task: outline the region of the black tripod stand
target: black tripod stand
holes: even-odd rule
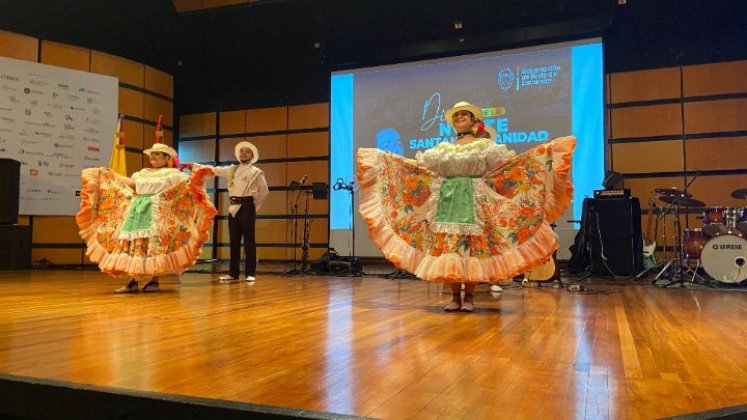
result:
[[[701,201],[694,199],[688,191],[689,186],[697,179],[697,171],[695,176],[687,183],[682,191],[674,189],[668,190],[656,190],[659,191],[667,191],[669,193],[658,198],[669,205],[664,210],[661,217],[665,219],[667,215],[673,215],[674,256],[666,262],[652,281],[652,284],[656,284],[660,280],[669,280],[664,284],[658,284],[662,287],[667,287],[675,285],[685,286],[695,284],[696,277],[704,284],[705,280],[697,274],[697,265],[695,270],[691,269],[685,262],[685,248],[682,242],[682,232],[680,223],[681,207],[704,207],[706,204]],[[654,268],[659,269],[658,265]],[[688,279],[689,275],[693,275]],[[666,233],[666,226],[664,230]]]
[[[291,215],[293,236],[293,251],[292,268],[283,274],[286,275],[295,275],[304,274],[308,260],[307,259],[300,269],[298,267],[297,253],[298,241],[298,223],[299,215],[298,208],[301,194],[305,191],[302,188],[308,176],[304,175],[300,181],[292,181],[290,185],[290,191],[297,191],[291,211]],[[302,257],[305,253],[306,258],[308,258],[308,227],[308,195],[309,191],[307,191],[304,219],[304,230],[305,242],[301,245],[302,251]],[[307,245],[305,251],[303,245]]]
[[[345,183],[342,178],[338,178],[336,182],[333,186],[333,190],[337,191],[342,190],[348,191],[350,194],[351,235],[352,235],[351,253],[350,258],[348,272],[343,274],[351,276],[361,276],[364,274],[358,261],[357,260],[355,252],[355,224],[354,201],[354,196],[356,188],[355,181],[350,181],[349,183]]]
[[[305,193],[305,198],[303,230],[303,235],[301,247],[302,252],[301,265],[301,269],[297,274],[302,276],[312,272],[309,268],[309,261],[308,257],[310,245],[309,244],[310,225],[309,212],[309,203],[312,192],[307,190]]]

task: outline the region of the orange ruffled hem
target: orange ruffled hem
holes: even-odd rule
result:
[[[96,217],[93,200],[99,187],[100,168],[90,168],[82,171],[81,207],[76,216],[76,221],[80,229],[80,236],[86,242],[87,248],[86,254],[92,262],[97,263],[102,272],[112,276],[148,277],[169,274],[181,274],[194,265],[201,252],[201,247],[208,238],[208,232],[212,224],[217,211],[210,201],[204,187],[204,177],[213,175],[211,170],[206,168],[196,170],[187,184],[187,190],[197,197],[198,206],[197,217],[187,244],[168,254],[149,256],[132,256],[126,253],[119,253],[113,254],[108,251],[98,242],[96,233],[99,227]]]
[[[382,152],[376,149],[358,149],[358,179],[360,187],[360,201],[359,212],[367,224],[370,237],[386,258],[398,268],[409,272],[424,280],[447,282],[466,282],[470,283],[499,281],[512,278],[546,262],[558,247],[556,236],[549,224],[564,213],[573,196],[573,186],[568,177],[570,169],[572,154],[576,144],[576,137],[569,136],[556,139],[544,146],[552,148],[553,160],[553,171],[546,182],[547,192],[545,207],[545,221],[535,233],[519,246],[497,255],[481,258],[464,256],[454,253],[432,256],[411,246],[386,224],[382,204],[375,191],[378,157]]]

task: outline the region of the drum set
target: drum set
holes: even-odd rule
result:
[[[668,280],[664,287],[676,284],[697,283],[711,287],[714,282],[729,284],[739,283],[747,280],[747,207],[706,207],[705,203],[692,197],[686,190],[670,189],[654,189],[656,198],[667,205],[657,209],[657,221],[662,218],[666,227],[666,216],[673,215],[673,223],[675,256],[667,260],[667,247],[664,248],[665,261],[651,268],[660,270],[653,281],[657,285],[660,280]],[[697,213],[701,208],[702,227],[687,227],[683,230],[680,229],[680,215],[685,207],[687,214]],[[732,192],[731,196],[738,199],[747,199],[747,189],[739,189]],[[708,278],[700,275],[703,271]]]

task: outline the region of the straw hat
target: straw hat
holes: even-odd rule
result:
[[[444,116],[449,124],[453,125],[453,114],[459,111],[465,110],[470,112],[478,120],[484,120],[482,109],[465,101],[457,102],[450,110],[445,111]]]
[[[143,151],[143,153],[149,156],[153,152],[158,152],[170,155],[172,159],[176,158],[177,154],[176,150],[169,146],[163,143],[155,143],[152,147]]]
[[[246,141],[242,141],[235,145],[235,153],[236,159],[240,161],[240,152],[242,148],[247,148],[251,149],[253,155],[252,159],[249,163],[255,163],[259,158],[259,153],[257,147],[251,143]]]

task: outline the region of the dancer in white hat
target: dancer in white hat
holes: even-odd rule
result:
[[[196,171],[191,177],[173,168],[177,153],[172,147],[162,143],[157,143],[142,152],[148,156],[152,167],[143,169],[127,177],[119,175],[108,168],[89,168],[82,171],[81,206],[76,218],[81,236],[87,244],[87,254],[91,261],[98,263],[101,271],[112,276],[129,278],[128,284],[117,289],[117,293],[138,293],[140,280],[147,283],[142,287],[142,292],[155,292],[159,290],[159,278],[168,275],[179,275],[195,264],[210,230],[216,210],[208,198],[204,185],[204,177],[211,175],[209,170]]]
[[[228,210],[229,216],[230,261],[229,274],[219,278],[223,282],[231,282],[240,278],[240,261],[242,237],[244,252],[244,279],[248,282],[255,282],[257,265],[255,232],[256,212],[263,204],[269,193],[268,187],[263,171],[253,165],[259,158],[259,153],[255,145],[246,141],[241,141],[235,147],[235,155],[240,164],[216,167],[197,164],[190,165],[195,169],[206,168],[212,169],[215,175],[227,178],[230,203]]]
[[[473,312],[473,292],[478,282],[492,282],[512,278],[546,262],[558,245],[550,224],[563,214],[571,199],[573,188],[568,177],[572,155],[576,142],[575,137],[563,137],[538,146],[518,155],[495,141],[495,135],[483,122],[483,113],[480,108],[466,102],[460,102],[444,113],[444,119],[458,132],[454,142],[443,142],[424,152],[419,152],[414,160],[376,149],[358,149],[358,178],[361,189],[359,212],[368,225],[368,231],[377,247],[397,266],[425,280],[450,283],[454,298],[444,309],[449,311]],[[461,297],[462,283],[466,296]]]

